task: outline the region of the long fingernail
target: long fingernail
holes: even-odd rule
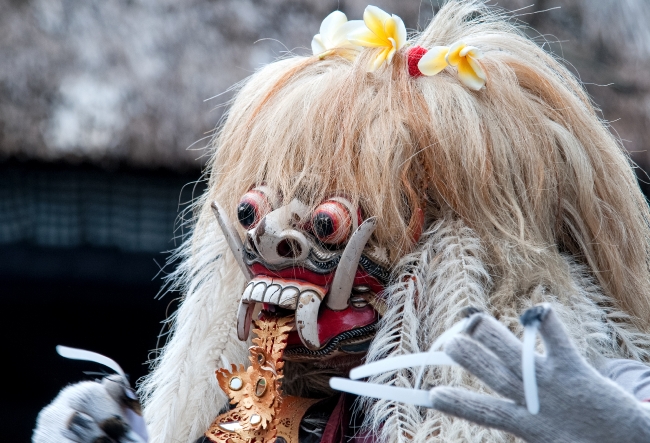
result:
[[[520,316],[520,321],[522,325],[527,326],[531,324],[536,321],[541,323],[545,317],[548,312],[549,308],[547,304],[538,305],[528,309]]]
[[[470,306],[462,309],[459,315],[459,316],[463,318],[467,318],[477,313],[481,313],[481,310],[475,307]]]
[[[481,322],[483,315],[475,315],[477,314],[481,314],[481,311],[473,307],[469,307],[464,309],[461,315],[466,314],[462,316],[469,319],[468,320],[463,332],[469,335],[471,335],[476,327]]]

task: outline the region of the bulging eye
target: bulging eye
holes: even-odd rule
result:
[[[255,188],[243,195],[237,207],[237,214],[240,224],[246,229],[251,229],[267,214],[271,211],[272,207],[267,196],[261,188]]]
[[[352,216],[349,208],[338,199],[334,200],[328,200],[318,206],[314,212],[311,219],[312,231],[321,242],[328,244],[339,244],[345,241],[349,237],[353,223]]]

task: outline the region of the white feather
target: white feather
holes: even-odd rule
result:
[[[367,361],[372,362],[383,358],[425,351],[448,329],[454,325],[463,309],[470,306],[486,310],[484,291],[490,284],[490,279],[479,258],[481,253],[480,244],[474,233],[461,222],[449,217],[438,222],[422,237],[422,248],[399,261],[398,268],[403,270],[396,283],[386,291],[390,305],[368,354]],[[431,441],[442,429],[444,422],[461,422],[445,417],[435,411],[428,411],[417,407],[384,400],[374,402],[366,400],[359,403],[366,411],[366,426],[379,431],[381,440],[394,442],[411,441],[418,439]],[[439,374],[443,374],[447,385],[459,385],[467,377],[461,368],[426,368],[423,387],[428,388],[440,381]],[[388,372],[369,380],[374,383],[382,383],[402,387],[415,387],[417,377],[412,368]]]

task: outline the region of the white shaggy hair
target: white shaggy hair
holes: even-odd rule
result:
[[[216,416],[227,404],[227,397],[218,385],[215,375],[215,370],[222,367],[229,367],[231,363],[247,363],[248,344],[238,340],[236,332],[236,311],[241,290],[245,281],[215,221],[199,240],[197,235],[181,247],[178,253],[183,262],[171,277],[177,288],[185,294],[181,305],[176,313],[167,321],[171,323],[171,338],[153,363],[151,372],[139,386],[151,442],[193,442],[206,431]]]

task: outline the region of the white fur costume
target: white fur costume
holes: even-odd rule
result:
[[[541,302],[550,302],[567,326],[577,347],[595,364],[603,357],[647,359],[648,337],[616,319],[627,317],[624,312],[598,307],[607,299],[580,266],[566,257],[564,278],[571,289],[560,298],[536,287],[530,296],[505,309],[494,307],[505,294],[496,293],[488,273],[480,259],[482,252],[479,238],[459,220],[446,219],[438,222],[423,236],[422,246],[402,259],[397,269],[403,269],[398,280],[406,282],[393,285],[389,290],[390,305],[368,355],[368,361],[395,355],[425,351],[436,337],[454,324],[465,307],[475,307],[494,315],[507,325],[518,327],[518,315],[525,309]],[[170,388],[154,394],[145,402],[145,413],[152,441],[171,442],[192,442],[204,432],[218,411],[226,406],[227,400],[215,381],[212,368],[246,360],[246,344],[237,341],[234,321],[239,289],[236,285],[220,288],[216,278],[207,278],[209,268],[217,276],[217,249],[219,243],[206,237],[205,260],[200,260],[195,251],[196,264],[207,267],[188,274],[205,277],[190,294],[177,313],[177,321],[188,317],[187,324],[203,335],[191,340],[171,339],[157,368],[142,387],[146,391],[159,383]],[[373,429],[379,429],[385,441],[430,441],[439,431],[442,441],[490,442],[514,441],[514,437],[502,432],[487,429],[433,411],[387,401],[367,402],[360,404],[370,412],[367,425]],[[460,368],[426,372],[423,386],[473,386],[480,391],[487,390],[482,384]],[[396,386],[413,387],[415,373],[409,369],[387,374],[371,381],[382,383],[393,379]],[[243,281],[235,264],[229,266],[241,288]],[[183,379],[188,369],[197,374],[193,383]],[[216,238],[219,234],[215,221],[213,228]]]

